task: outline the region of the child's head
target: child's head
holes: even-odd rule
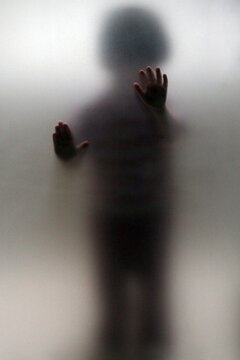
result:
[[[127,7],[115,10],[107,19],[103,28],[100,45],[101,57],[105,66],[106,66],[113,70],[123,68],[127,69],[139,67],[143,67],[147,65],[152,65],[164,61],[167,57],[169,52],[168,43],[165,32],[158,18],[157,18],[150,12],[139,7]]]

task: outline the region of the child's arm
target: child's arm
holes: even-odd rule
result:
[[[133,84],[137,94],[140,99],[145,105],[153,114],[157,122],[157,127],[159,132],[159,136],[166,139],[170,137],[169,126],[169,115],[165,105],[167,96],[168,80],[166,73],[162,76],[159,66],[156,69],[156,76],[149,65],[146,69],[146,73],[143,69],[139,71],[140,83],[136,82]]]
[[[86,140],[81,143],[78,145],[75,144],[72,133],[67,123],[60,122],[56,125],[55,129],[55,133],[54,131],[53,136],[54,149],[57,156],[62,160],[69,160],[74,157],[81,153],[81,152],[89,146],[89,142]]]

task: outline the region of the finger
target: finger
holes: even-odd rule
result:
[[[69,124],[64,123],[63,126],[63,134],[65,139],[68,140],[72,140],[73,138],[71,131],[68,125]]]
[[[153,71],[151,67],[149,65],[146,69],[147,74],[149,82],[152,84],[153,84],[157,81],[155,81],[155,76]]]
[[[136,82],[135,81],[133,85],[138,95],[142,98],[145,96],[143,95],[145,95],[143,90],[140,85]]]
[[[59,136],[61,136],[61,140],[65,140],[65,134],[64,123],[60,121],[58,125],[59,127]]]
[[[146,74],[144,70],[140,70],[139,72],[139,76],[141,84],[143,87],[146,87],[148,83],[148,79]]]
[[[166,74],[164,74],[163,77],[163,87],[167,92],[168,84],[168,79]]]
[[[55,128],[56,138],[55,136],[56,143],[56,147],[57,145],[58,150],[62,147],[64,140],[64,136],[62,134],[62,123],[59,123]]]
[[[84,141],[77,146],[78,151],[79,150],[82,150],[88,148],[89,144],[89,142],[90,141],[86,140]]]
[[[56,133],[53,133],[52,137],[53,139],[54,146],[55,152],[58,152],[61,146],[61,143],[59,138]]]
[[[62,132],[63,122],[62,121],[59,121],[57,127],[58,125],[59,131],[60,134]]]
[[[58,125],[56,126],[55,127],[55,132],[57,137],[60,137],[61,135],[60,126]]]
[[[157,67],[156,70],[157,84],[161,86],[162,84],[162,77],[160,67]]]

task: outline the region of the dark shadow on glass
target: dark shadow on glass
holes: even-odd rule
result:
[[[171,149],[176,130],[175,122],[170,116],[165,105],[167,93],[167,76],[161,74],[160,68],[153,69],[157,64],[169,59],[169,43],[160,21],[150,12],[137,6],[117,9],[107,17],[100,36],[99,53],[102,63],[112,74],[113,78],[112,88],[100,96],[98,100],[81,113],[75,127],[74,138],[67,123],[59,123],[53,136],[56,154],[64,161],[83,154],[83,149],[88,149],[84,155],[94,164],[95,178],[92,224],[95,234],[94,239],[97,252],[99,281],[102,300],[103,317],[102,326],[99,330],[99,343],[102,353],[98,350],[98,358],[104,359],[111,355],[111,359],[120,358],[130,351],[133,358],[154,359],[154,353],[159,352],[156,358],[160,360],[163,353],[171,347],[171,331],[169,321],[168,268],[172,204],[171,180]]]

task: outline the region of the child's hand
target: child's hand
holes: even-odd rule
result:
[[[159,67],[156,68],[156,76],[150,65],[146,69],[146,73],[144,70],[140,70],[139,73],[140,81],[140,85],[138,82],[134,82],[134,87],[139,97],[144,104],[154,111],[160,111],[164,110],[165,102],[166,102],[167,94],[168,79],[166,74],[162,75]]]
[[[79,145],[76,146],[74,142],[73,136],[69,127],[66,123],[60,122],[59,122],[57,126],[55,128],[55,133],[53,133],[53,140],[55,153],[63,160],[67,160],[70,159],[78,154],[82,149],[87,147],[89,145],[88,141],[84,141]]]

